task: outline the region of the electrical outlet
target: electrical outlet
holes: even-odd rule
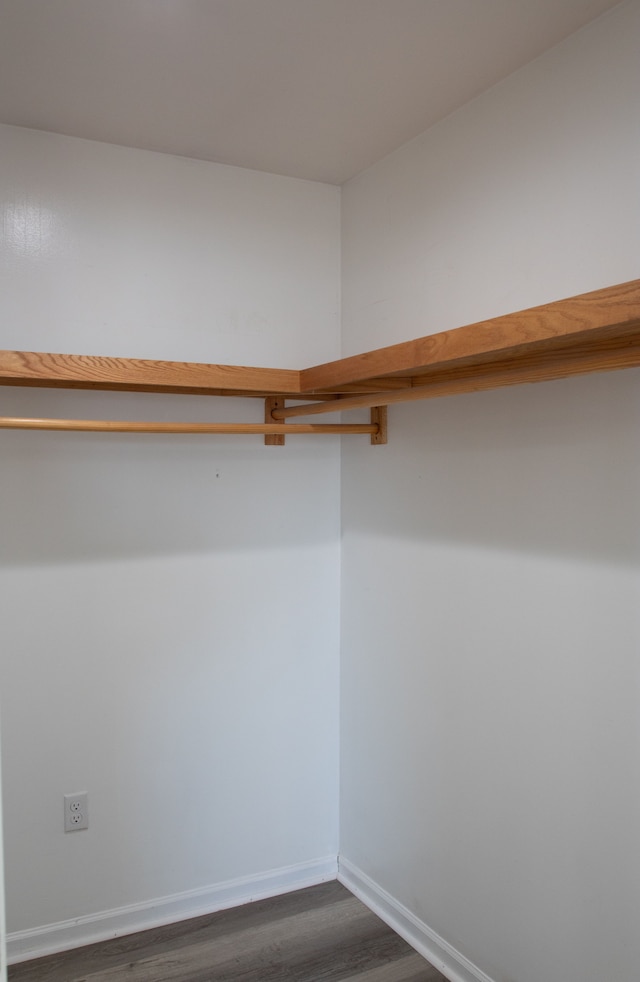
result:
[[[88,797],[86,792],[71,794],[64,795],[64,831],[68,832],[80,830],[88,828]]]

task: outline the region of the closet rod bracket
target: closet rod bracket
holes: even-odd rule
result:
[[[377,431],[371,433],[371,445],[387,445],[387,408],[386,404],[381,406],[371,407],[371,424],[377,426]]]
[[[285,408],[285,400],[284,396],[269,396],[265,398],[265,408],[264,421],[266,424],[281,423],[285,421],[273,419],[272,411],[275,409],[281,409]],[[285,434],[265,434],[264,441],[265,446],[285,446]]]

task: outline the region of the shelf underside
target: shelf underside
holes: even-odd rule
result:
[[[273,411],[274,419],[416,400],[590,373],[640,366],[640,279],[586,294],[298,371],[294,370],[0,350],[0,385],[178,393],[248,397],[280,396],[303,404]]]

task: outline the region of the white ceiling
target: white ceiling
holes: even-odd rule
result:
[[[77,136],[339,184],[394,149],[609,8],[619,0],[0,0],[0,121]]]

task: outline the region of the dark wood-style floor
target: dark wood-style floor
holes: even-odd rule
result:
[[[9,970],[9,982],[111,982],[122,979],[131,982],[349,982],[445,982],[444,978],[338,882],[332,882],[237,908],[13,966]]]

